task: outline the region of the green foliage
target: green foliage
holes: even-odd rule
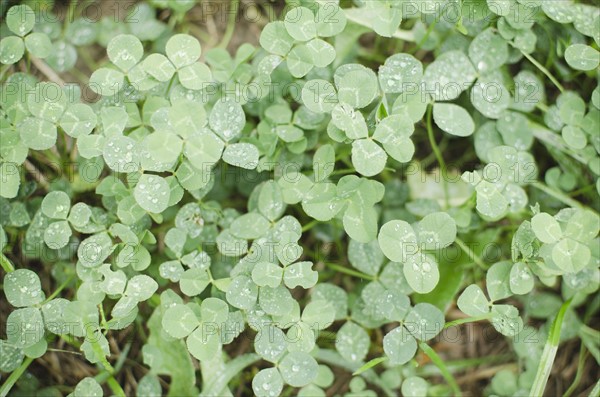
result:
[[[472,356],[451,367],[435,349],[444,329],[484,320],[511,345],[506,354],[519,366],[495,373],[482,394],[513,396],[542,392],[560,341],[581,338],[582,358],[599,360],[597,334],[589,320],[598,312],[592,298],[599,289],[600,93],[597,74],[600,61],[599,8],[583,3],[511,0],[462,3],[453,19],[436,2],[304,0],[270,16],[257,37],[258,49],[247,42],[228,52],[238,21],[232,11],[221,43],[215,42],[213,23],[196,24],[202,5],[194,1],[146,0],[128,10],[123,20],[105,15],[93,22],[83,13],[87,3],[70,2],[63,19],[54,14],[65,10],[53,2],[2,5],[0,140],[0,243],[7,339],[0,340],[0,370],[8,374],[0,393],[83,396],[126,395],[122,380],[136,377],[136,396],[246,395],[353,396],[416,396],[461,395],[454,375],[470,366]],[[17,379],[49,349],[59,353],[66,343],[98,372],[70,385],[37,390],[38,383]],[[343,372],[354,375],[343,392],[334,381]],[[531,335],[549,343],[527,343]],[[468,317],[456,316],[455,306]]]

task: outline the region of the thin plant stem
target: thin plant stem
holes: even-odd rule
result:
[[[225,32],[221,41],[217,46],[219,48],[227,48],[234,34],[237,15],[239,0],[231,0],[230,3],[229,13],[227,26]]]
[[[17,369],[13,371],[0,388],[0,397],[6,397],[9,392],[12,388],[16,382],[23,374],[29,366],[33,361],[33,358],[27,357]]]
[[[476,322],[492,318],[492,315],[493,314],[489,313],[484,315],[465,318],[459,319],[446,323],[443,328],[446,329],[455,326],[468,323]]]
[[[9,259],[2,253],[0,251],[0,264],[6,273],[9,273],[14,271],[15,269],[13,265]]]
[[[428,136],[430,144],[439,165],[442,177],[442,182],[444,190],[445,201],[446,207],[449,207],[449,194],[448,189],[447,182],[444,177],[446,173],[447,168],[441,152],[435,140],[432,123],[432,113],[433,105],[429,103],[427,110],[427,121],[426,119]]]
[[[463,252],[465,252],[473,262],[483,269],[487,268],[486,264],[483,261],[474,251],[472,251],[464,241],[457,237],[455,240],[455,242]]]
[[[73,279],[75,275],[70,275],[64,282],[49,296],[46,299],[43,303],[44,304],[55,298]]]
[[[334,270],[356,277],[364,279],[371,281],[373,281],[376,279],[374,276],[368,275],[364,273],[350,269],[346,267],[331,263],[325,263],[326,266]]]
[[[585,207],[581,203],[562,192],[555,190],[541,182],[533,182],[531,185],[537,189],[553,197],[569,207],[578,208],[580,209]],[[588,208],[590,211],[595,212],[593,209]]]
[[[529,54],[525,52],[522,50],[520,50],[523,55],[526,58],[543,73],[547,76],[558,89],[562,92],[564,91],[564,88],[555,77],[551,74],[549,70],[545,68],[545,67]]]

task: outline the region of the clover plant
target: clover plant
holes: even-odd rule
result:
[[[95,2],[28,1],[2,3],[0,54],[0,261],[2,268],[1,395],[138,396],[361,396],[524,395],[598,393],[600,385],[586,370],[600,364],[597,296],[600,285],[600,85],[600,7],[570,0],[259,1],[250,12],[246,2],[219,3],[190,0],[149,0],[116,5],[119,12],[88,14]],[[449,338],[466,323],[479,331],[481,353]],[[575,341],[579,356],[566,352],[565,343]],[[580,364],[573,372],[564,366],[575,359]],[[58,377],[46,368],[62,367],[67,363]]]

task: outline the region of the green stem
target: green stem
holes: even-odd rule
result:
[[[319,223],[320,223],[318,220],[314,220],[310,222],[309,223],[302,227],[302,232],[306,232],[306,231],[310,230]]]
[[[229,44],[233,36],[235,30],[235,26],[238,8],[239,0],[230,0],[230,6],[227,26],[223,37],[221,41],[217,46],[219,48],[226,48]]]
[[[29,366],[33,361],[33,358],[27,357],[17,369],[13,371],[0,388],[0,397],[6,397],[8,393],[17,381],[23,374]]]
[[[42,305],[48,302],[56,297],[71,281],[75,276],[76,275],[71,275],[49,296],[46,299],[42,304]]]
[[[471,250],[465,242],[460,239],[461,238],[456,237],[455,242],[461,249],[462,251],[466,253],[473,262],[483,269],[487,269],[486,265],[483,261],[475,252]]]
[[[63,29],[63,36],[65,35],[70,24],[73,20],[74,19],[75,11],[77,6],[78,0],[71,0],[70,4],[69,5],[66,18],[64,22]]]
[[[582,341],[580,349],[578,364],[577,370],[575,378],[572,383],[567,390],[563,395],[563,397],[567,397],[571,396],[578,386],[580,382],[583,372],[585,366],[585,362],[587,355],[587,351],[583,342]]]
[[[13,265],[10,261],[4,254],[0,252],[0,264],[6,273],[9,273],[14,271],[15,269]]]
[[[492,318],[492,314],[491,313],[483,315],[459,319],[446,323],[443,328],[445,329],[462,324],[476,322]]]
[[[414,55],[422,46],[427,40],[434,29],[437,23],[437,17],[428,27],[426,32],[422,39],[417,43],[416,47],[409,52],[409,53]]]
[[[544,347],[534,382],[529,395],[536,396],[542,396],[546,386],[550,373],[558,348],[560,340],[561,329],[565,314],[570,305],[572,300],[568,299],[561,307],[556,317],[553,322],[547,341]]]
[[[444,188],[444,192],[445,200],[446,207],[449,207],[449,197],[447,181],[445,180],[446,170],[446,164],[444,160],[441,152],[435,140],[432,123],[432,113],[433,105],[429,103],[427,110],[427,118],[426,122],[429,141],[438,163],[440,167],[440,173],[442,177],[442,183]]]
[[[520,50],[523,55],[524,56],[535,66],[550,79],[555,86],[562,92],[564,91],[564,88],[558,81],[549,71],[548,69],[547,69],[534,58],[529,54],[525,52],[522,50]]]
[[[326,266],[334,270],[356,277],[368,280],[373,281],[376,279],[374,276],[368,275],[364,273],[350,269],[346,267],[331,263],[325,263]]]
[[[453,395],[456,397],[462,397],[461,391],[455,379],[446,366],[444,362],[434,350],[428,345],[424,342],[421,342],[419,346],[423,351],[432,361],[435,365],[439,368],[442,375],[453,390]]]
[[[551,196],[560,201],[564,204],[571,207],[580,209],[584,207],[582,204],[562,192],[555,190],[541,182],[536,181],[530,185],[541,191]]]

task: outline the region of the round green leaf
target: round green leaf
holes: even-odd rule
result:
[[[574,273],[578,272],[587,266],[591,258],[591,252],[589,248],[577,241],[567,237],[558,242],[552,249],[552,259],[557,266],[566,273]]]
[[[331,302],[319,301],[313,300],[306,305],[302,313],[302,321],[310,325],[314,329],[323,330],[333,323],[335,316],[335,308]]]
[[[201,294],[206,288],[210,284],[210,280],[206,271],[202,269],[197,268],[193,268],[185,271],[180,277],[180,288],[183,293],[188,296],[195,296]]]
[[[380,86],[385,93],[400,93],[406,90],[412,90],[416,84],[420,83],[423,75],[423,67],[420,61],[409,54],[404,54],[396,54],[386,59],[385,63],[379,69],[378,77]]]
[[[34,345],[43,338],[45,330],[42,316],[40,310],[37,308],[29,308],[17,309],[9,314],[6,320],[7,338],[9,343],[17,347],[26,348]]]
[[[444,53],[437,57],[435,61],[430,64],[425,71],[423,78],[426,92],[429,92],[436,101],[443,100],[452,100],[457,98],[476,78],[476,71],[468,57],[462,51],[456,50],[452,50]]]
[[[489,313],[490,307],[490,303],[481,288],[477,285],[471,284],[462,292],[457,301],[458,308],[464,313],[470,316],[480,316]]]
[[[161,385],[158,377],[152,373],[148,373],[141,378],[137,386],[136,397],[159,397],[163,394]]]
[[[258,287],[249,277],[243,276],[238,276],[233,279],[226,293],[227,301],[234,307],[245,310],[251,309],[256,303],[258,295]]]
[[[402,383],[401,392],[404,397],[419,397],[427,395],[428,385],[427,381],[420,377],[412,376],[405,379]]]
[[[170,192],[170,188],[167,181],[162,177],[155,175],[143,174],[140,178],[134,190],[134,196],[138,204],[146,211],[158,214],[162,212],[168,207]]]
[[[269,52],[277,55],[284,56],[290,51],[294,43],[294,39],[288,34],[285,23],[280,21],[268,23],[262,30],[259,40],[261,46]]]
[[[572,125],[568,125],[563,127],[561,134],[566,144],[570,147],[574,149],[579,150],[583,149],[587,144],[587,137],[585,133],[581,128]]]
[[[284,385],[283,380],[279,372],[276,368],[266,368],[259,371],[254,377],[252,381],[252,389],[257,397],[275,397],[280,395]]]
[[[260,329],[254,341],[254,346],[255,350],[261,357],[270,362],[276,363],[285,353],[287,349],[287,345],[286,336],[282,330],[273,325],[266,325]]]
[[[115,172],[124,173],[129,173],[136,172],[139,168],[139,157],[137,147],[137,142],[133,139],[127,136],[109,136],[103,150],[103,156],[107,166]]]
[[[493,265],[488,271],[486,275],[486,285],[488,294],[492,302],[506,298],[512,295],[509,282],[512,263],[508,261],[502,261]]]
[[[129,297],[134,298],[137,302],[148,300],[154,293],[158,288],[158,284],[150,277],[146,275],[136,275],[129,280],[124,294]]]
[[[432,339],[442,331],[445,323],[444,314],[434,305],[427,303],[418,303],[408,313],[403,323],[405,328],[418,340],[424,341]]]
[[[201,361],[209,360],[215,357],[220,352],[221,348],[220,337],[216,332],[213,332],[209,329],[205,330],[203,327],[199,327],[189,335],[186,341],[188,349],[195,358]]]
[[[48,57],[51,53],[53,48],[50,40],[46,34],[40,33],[35,32],[30,34],[25,37],[24,42],[28,52],[29,52],[34,56],[38,58],[44,58]]]
[[[252,280],[260,287],[264,286],[268,286],[272,288],[278,287],[281,283],[283,275],[283,269],[278,265],[273,263],[267,262],[258,262],[254,267],[252,271]]]
[[[190,90],[199,90],[205,88],[212,80],[212,73],[208,66],[202,63],[196,62],[184,67],[179,70],[178,74],[181,85],[186,88]]]
[[[290,352],[282,359],[279,365],[279,370],[284,381],[291,386],[296,387],[303,387],[310,383],[317,377],[318,369],[318,364],[314,358],[308,354],[303,352]]]
[[[318,6],[316,14],[317,32],[318,36],[323,37],[332,37],[341,33],[345,28],[347,21],[345,11],[335,3],[329,3],[317,3]]]
[[[75,64],[77,60],[77,51],[75,47],[71,44],[63,40],[58,40],[53,43],[53,48],[52,52],[49,57],[46,58],[46,62],[57,72],[64,72],[71,69]]]
[[[101,386],[95,379],[90,377],[86,377],[78,383],[73,392],[73,397],[102,397],[104,394]]]
[[[169,39],[166,44],[166,53],[169,59],[178,69],[196,62],[200,56],[201,52],[201,46],[199,41],[192,36],[185,34],[176,34]]]
[[[381,249],[387,258],[395,262],[400,262],[404,263],[409,255],[416,253],[418,249],[417,237],[412,227],[407,222],[400,220],[393,220],[383,225],[379,231],[378,240]]]
[[[322,68],[326,67],[332,63],[335,59],[336,55],[336,50],[332,45],[325,41],[317,38],[318,39],[313,39],[307,43],[306,42],[306,47],[312,55],[313,64],[317,67]]]
[[[317,26],[315,22],[315,15],[310,8],[302,7],[293,7],[286,14],[284,20],[285,27],[290,36],[296,40],[301,41],[307,41],[317,36]]]
[[[431,292],[436,286],[440,277],[437,263],[432,256],[420,253],[408,257],[404,265],[404,275],[411,288],[416,292],[423,294]]]
[[[124,76],[122,72],[113,69],[105,68],[100,68],[93,72],[89,81],[89,86],[91,90],[98,94],[109,97],[116,95],[124,86]]]
[[[10,36],[0,40],[0,63],[6,64],[10,65],[16,63],[23,57],[25,50],[25,46],[23,41],[21,38],[14,36]]]
[[[369,350],[370,344],[370,338],[364,328],[350,321],[344,324],[337,333],[336,342],[336,349],[345,360],[352,362],[362,361],[366,356]]]
[[[291,50],[287,56],[286,62],[289,71],[292,76],[296,78],[301,78],[307,75],[314,67],[315,62],[314,55],[313,51],[310,50],[306,44],[298,44]]]
[[[245,114],[240,104],[233,98],[226,97],[217,101],[212,110],[209,117],[209,124],[212,130],[224,140],[227,142],[238,138],[245,124]]]
[[[579,209],[571,216],[567,223],[565,231],[565,236],[569,237],[581,242],[588,242],[593,240],[598,234],[600,227],[600,217],[591,211]]]
[[[511,291],[515,294],[522,295],[529,293],[533,289],[534,285],[534,279],[532,274],[527,265],[521,262],[517,262],[512,266],[510,274],[510,287]]]
[[[499,35],[494,29],[488,28],[477,35],[470,45],[468,51],[469,57],[480,73],[483,74],[487,73],[500,67],[507,62],[509,57],[508,46],[506,40]]]
[[[5,340],[0,340],[0,371],[5,372],[11,372],[20,366],[24,358],[24,353],[22,349],[10,343]]]
[[[17,5],[19,6],[14,6],[9,9],[6,15],[6,23],[9,29],[14,33],[20,36],[24,36],[32,30],[35,24],[36,19],[34,11],[27,5]]]
[[[254,144],[248,143],[234,143],[226,146],[222,156],[223,160],[227,163],[234,166],[246,169],[254,169],[258,166],[259,154],[258,148]]]
[[[325,80],[317,79],[308,81],[302,88],[302,101],[307,108],[312,111],[318,113],[330,113],[337,102],[337,94],[333,84]]]
[[[389,358],[391,365],[401,365],[406,363],[413,358],[417,350],[417,343],[415,339],[403,326],[399,326],[386,334],[383,340],[383,345],[384,351]]]
[[[274,221],[282,216],[286,207],[283,201],[283,198],[280,186],[273,181],[267,181],[262,187],[258,199],[258,211],[271,221]]]
[[[69,211],[71,205],[69,196],[65,192],[59,191],[54,191],[47,194],[44,198],[41,205],[41,209],[44,214],[48,217],[54,219],[67,219]]]
[[[44,240],[47,246],[52,249],[59,249],[65,247],[68,243],[72,233],[71,229],[67,221],[59,221],[51,223],[44,232]]]
[[[124,72],[126,73],[137,64],[139,63],[143,56],[144,51],[142,43],[136,36],[128,34],[121,34],[116,36],[108,43],[107,50],[107,54],[112,63]]]
[[[590,46],[583,44],[572,44],[565,51],[565,59],[569,65],[574,69],[581,70],[593,70],[597,68],[600,63],[600,52]]]
[[[222,140],[218,138],[215,134],[209,132],[201,134],[195,135],[187,140],[184,147],[184,153],[192,165],[199,170],[210,170],[214,164],[220,160],[225,145]]]
[[[318,272],[311,269],[314,263],[305,261],[303,262],[298,262],[290,265],[285,268],[283,278],[286,286],[291,289],[301,286],[302,288],[307,289],[314,287],[318,280]]]
[[[359,173],[365,176],[375,176],[382,172],[385,167],[387,160],[387,155],[383,149],[371,139],[360,139],[352,142],[352,163]]]
[[[368,243],[361,243],[351,239],[348,245],[348,259],[351,265],[362,272],[371,275],[377,275],[384,261],[384,255],[376,240]]]
[[[449,103],[435,103],[433,107],[433,117],[437,126],[444,131],[452,135],[463,137],[472,135],[475,130],[475,125],[470,115],[463,107]]]
[[[355,139],[366,138],[368,135],[368,131],[365,119],[362,113],[353,109],[352,107],[346,104],[339,104],[333,107],[331,115],[333,124],[338,128],[345,132],[348,138]]]
[[[486,77],[479,78],[472,88],[470,98],[474,107],[485,116],[492,119],[498,119],[511,104],[511,97],[509,92],[503,84],[494,77]],[[517,90],[524,89],[524,86],[515,84]],[[520,93],[525,96],[529,95],[529,92]],[[522,98],[517,98],[522,101]]]
[[[175,134],[165,131],[157,131],[145,137],[146,147],[151,156],[158,159],[166,163],[173,163],[178,159],[183,149],[183,141]]]
[[[79,261],[83,267],[91,268],[99,266],[110,254],[113,248],[113,242],[109,235],[105,232],[101,232],[93,235],[83,240],[79,246],[77,252]]]
[[[348,105],[354,108],[363,108],[370,104],[375,98],[378,92],[378,84],[376,75],[369,69],[365,68],[350,71],[344,74],[336,83],[338,87],[338,97],[340,102]]]
[[[455,221],[451,216],[444,212],[436,212],[426,216],[418,223],[417,232],[421,249],[426,250],[437,250],[448,246],[453,243],[456,237],[457,230]]]
[[[22,143],[28,147],[35,150],[45,150],[50,148],[56,144],[57,136],[57,129],[55,125],[48,121],[32,117],[28,117],[19,124],[18,129],[20,133]]]
[[[531,224],[533,231],[538,239],[544,243],[552,244],[558,241],[562,236],[562,231],[560,226],[556,219],[550,215],[546,213],[539,213],[534,216],[531,221]]]
[[[175,72],[175,68],[168,58],[161,54],[155,54],[150,55],[144,59],[143,63],[142,61],[144,71],[157,80],[161,82],[165,82],[170,80],[173,76]]]
[[[169,307],[165,312],[162,318],[162,327],[172,337],[180,339],[187,336],[200,325],[197,317],[189,306],[181,304],[177,304]]]
[[[23,307],[35,305],[40,303],[46,298],[41,288],[41,283],[37,274],[31,270],[25,269],[19,269],[7,274],[4,279],[4,292],[9,303],[16,307]]]
[[[90,134],[97,124],[97,117],[91,107],[85,104],[77,103],[69,106],[63,114],[59,123],[60,126],[70,137],[77,138],[81,136]]]

